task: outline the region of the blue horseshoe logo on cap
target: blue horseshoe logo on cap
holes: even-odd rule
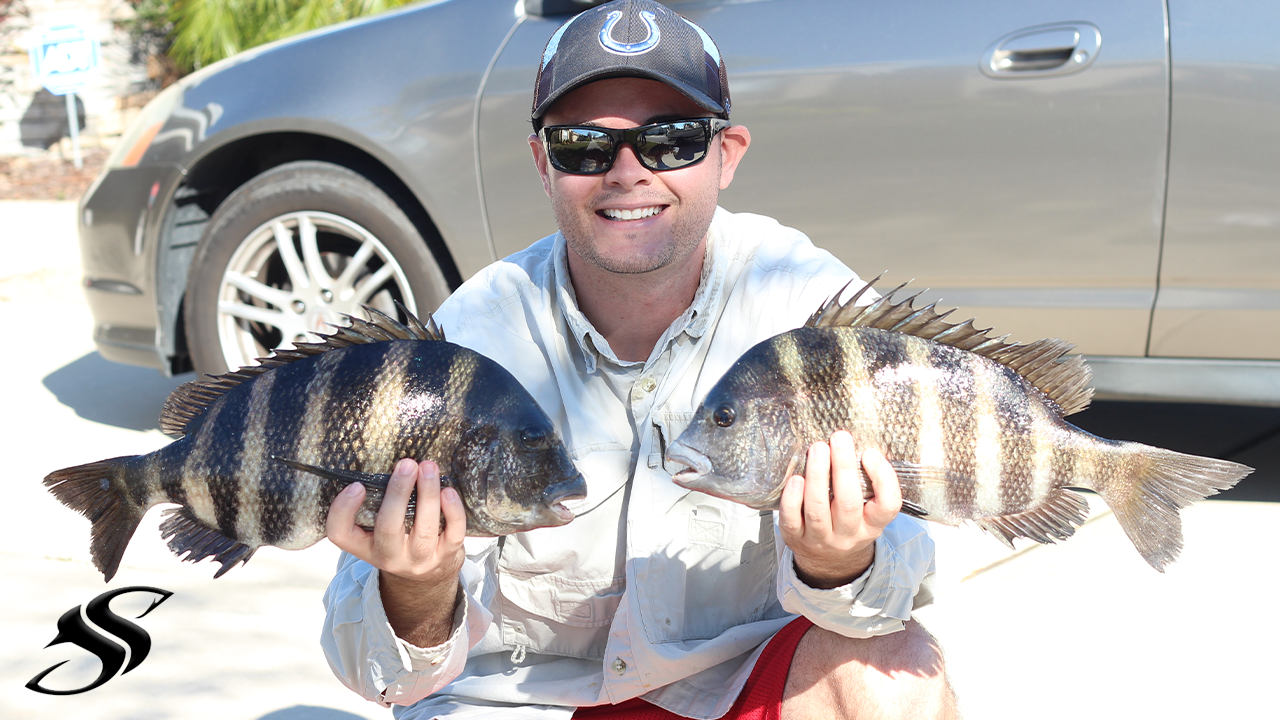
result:
[[[608,14],[606,22],[599,34],[599,40],[602,46],[608,50],[617,54],[628,55],[636,55],[644,53],[655,47],[660,39],[660,30],[656,22],[655,14],[644,10],[639,14],[648,29],[648,36],[643,40],[636,43],[621,43],[613,39],[612,31],[622,17],[622,13],[618,11],[613,11]]]

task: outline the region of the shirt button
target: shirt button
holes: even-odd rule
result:
[[[651,378],[644,378],[641,383],[641,386],[645,392],[652,392],[656,387],[656,381]]]
[[[625,662],[620,658],[615,658],[611,667],[616,674],[621,675],[625,673],[627,666]]]

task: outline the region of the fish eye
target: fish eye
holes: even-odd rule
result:
[[[719,407],[712,413],[712,417],[718,426],[723,427],[728,427],[732,425],[736,416],[736,412],[732,406],[726,404]]]
[[[525,428],[521,434],[521,440],[524,446],[530,449],[539,450],[547,448],[549,444],[549,433],[543,428],[534,426]]]

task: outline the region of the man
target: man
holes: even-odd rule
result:
[[[456,491],[441,488],[435,462],[400,461],[372,533],[353,525],[363,488],[353,484],[333,503],[328,536],[347,553],[325,598],[328,616],[323,643],[336,674],[355,691],[382,704],[413,705],[398,717],[560,717],[673,717],[950,717],[955,708],[935,642],[909,618],[914,603],[928,602],[933,548],[920,523],[897,515],[901,502],[895,475],[881,455],[869,450],[860,459],[844,431],[810,449],[807,476],[790,478],[775,516],[673,485],[661,454],[688,422],[701,397],[739,355],[760,340],[800,325],[810,312],[855,276],[799,233],[764,217],[728,213],[715,205],[751,143],[746,127],[729,125],[729,88],[717,48],[701,29],[651,0],[619,0],[576,16],[550,38],[539,70],[529,145],[561,231],[490,267],[464,284],[434,315],[449,338],[495,359],[513,373],[551,416],[589,487],[572,523],[499,538],[463,538],[466,520]],[[877,498],[864,504],[858,489],[859,461],[872,480]],[[401,519],[415,486],[419,519],[408,534]]]

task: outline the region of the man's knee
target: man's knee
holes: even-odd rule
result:
[[[783,718],[816,717],[814,713],[825,708],[825,717],[892,718],[951,718],[957,716],[954,694],[946,674],[942,653],[937,641],[919,624],[913,621],[907,623],[903,631],[865,639],[849,638],[815,627],[810,629],[798,645],[789,673],[783,708]]]

